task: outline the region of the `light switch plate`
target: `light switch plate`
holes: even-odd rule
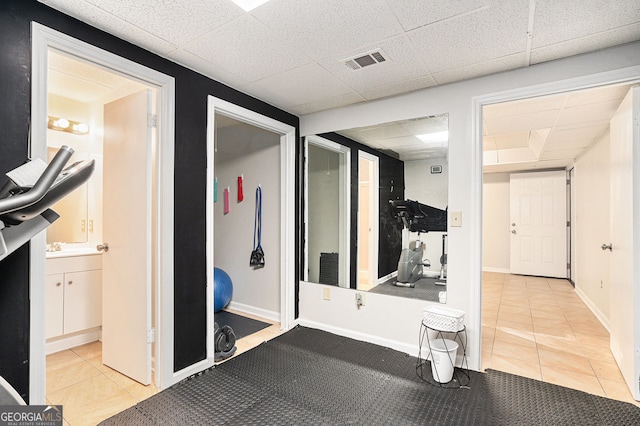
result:
[[[450,212],[449,225],[452,227],[461,227],[462,225],[462,212],[460,211],[452,211]]]

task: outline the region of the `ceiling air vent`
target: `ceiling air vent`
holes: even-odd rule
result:
[[[348,58],[343,60],[346,66],[352,70],[357,70],[368,66],[377,64],[383,62],[387,60],[383,54],[381,50],[376,50]]]

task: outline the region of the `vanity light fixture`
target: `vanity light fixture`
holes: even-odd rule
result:
[[[249,12],[252,10],[265,3],[270,0],[233,0],[231,1],[240,7],[247,12]]]
[[[48,116],[48,123],[47,127],[50,129],[69,133],[81,135],[85,135],[89,132],[89,128],[86,123],[69,120],[65,118],[56,117],[52,116]]]

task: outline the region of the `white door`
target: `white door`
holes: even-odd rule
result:
[[[359,151],[359,160],[358,177],[359,183],[358,230],[358,264],[357,289],[367,291],[376,286],[378,277],[378,232],[379,200],[378,191],[379,187],[378,180],[378,157]]]
[[[533,275],[562,278],[567,278],[567,253],[566,246],[567,232],[566,209],[566,171],[558,171],[523,173],[515,173],[510,175],[510,272],[516,274]]]
[[[640,269],[638,259],[638,235],[640,223],[640,187],[639,183],[640,153],[640,88],[636,87],[630,90],[611,121],[610,172],[610,232],[611,241],[603,241],[603,245],[611,243],[610,320],[610,347],[625,380],[635,399],[640,401],[640,288]]]
[[[151,200],[152,189],[151,146],[152,130],[148,125],[148,114],[151,110],[152,92],[144,90],[104,105],[103,240],[110,247],[103,254],[103,363],[145,385],[151,382],[151,343],[147,342],[147,333],[151,328],[151,231],[152,227]]]

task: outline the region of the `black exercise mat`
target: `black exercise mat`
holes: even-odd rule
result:
[[[436,278],[424,277],[415,282],[414,288],[408,287],[396,286],[395,283],[397,280],[396,276],[384,282],[369,290],[370,293],[376,293],[409,298],[424,300],[435,302],[439,302],[439,293],[442,291],[446,291],[446,284],[442,285],[435,284],[437,282],[446,282]]]
[[[640,424],[640,408],[633,405],[538,381],[491,370],[487,373],[472,372],[469,388],[446,389],[426,383],[415,375],[416,359],[397,351],[311,329],[298,327],[281,336],[170,388],[105,421],[101,425],[238,425],[242,424],[287,425],[340,425],[344,424],[375,425],[621,425]]]
[[[265,328],[270,326],[271,324],[253,319],[249,318],[226,311],[221,311],[214,314],[214,319],[221,328],[226,325],[230,326],[232,328],[237,339],[250,335]]]

